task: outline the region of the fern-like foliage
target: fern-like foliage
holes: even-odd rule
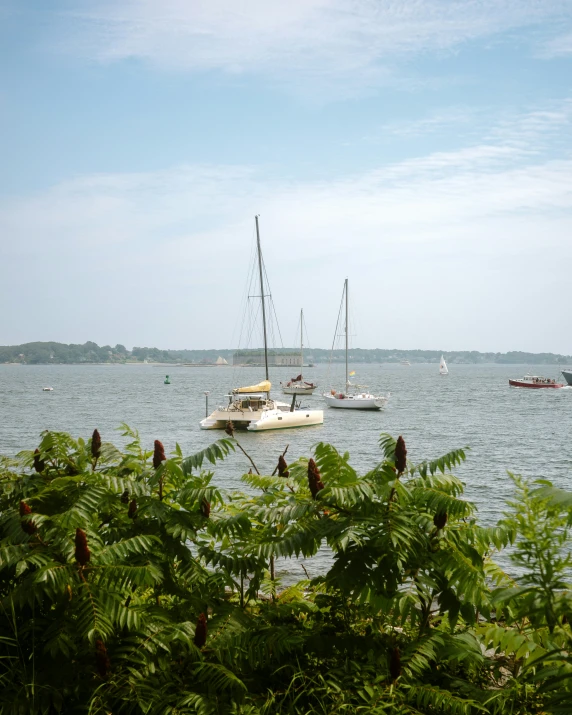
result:
[[[466,449],[456,449],[437,459],[405,464],[402,442],[381,434],[379,458],[364,475],[353,468],[350,456],[323,442],[272,477],[273,459],[264,474],[243,474],[244,491],[229,493],[219,487],[212,467],[240,447],[236,439],[223,439],[187,458],[179,447],[155,469],[150,448],[131,427],[122,424],[125,450],[56,432],[43,433],[37,451],[22,451],[16,459],[0,458],[0,713],[71,713],[261,715],[450,713],[454,715],[572,713],[572,594],[568,581],[572,500],[569,493],[544,481],[530,484],[514,476],[516,494],[503,521],[491,527],[478,525],[476,507],[464,497],[464,485],[452,472],[466,457]],[[282,586],[278,573],[293,559],[311,560],[320,550],[329,550],[331,561],[318,576]],[[495,560],[497,553],[508,546],[518,571],[509,576]],[[315,461],[312,490],[308,475],[310,457]],[[321,486],[316,492],[316,468]]]

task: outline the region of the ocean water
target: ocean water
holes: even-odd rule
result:
[[[477,504],[481,520],[489,525],[500,518],[513,489],[507,470],[533,478],[551,479],[557,486],[572,489],[572,388],[535,390],[509,388],[508,377],[520,377],[528,371],[528,366],[472,365],[450,365],[449,376],[440,377],[437,365],[354,365],[355,380],[375,393],[391,393],[387,407],[378,413],[325,408],[320,392],[333,386],[325,364],[305,370],[305,376],[321,385],[315,395],[301,398],[304,405],[324,408],[324,425],[301,429],[239,434],[240,441],[253,458],[262,473],[272,473],[280,454],[288,444],[287,460],[311,454],[314,443],[327,440],[343,451],[349,450],[354,468],[365,472],[380,460],[378,441],[381,432],[404,436],[410,460],[432,459],[456,447],[471,447],[466,462],[454,472],[466,483],[466,496]],[[105,441],[124,443],[117,428],[122,421],[137,429],[150,449],[155,438],[163,441],[167,454],[178,442],[186,455],[201,449],[225,433],[199,430],[198,422],[205,414],[205,391],[209,391],[209,410],[225,402],[224,396],[233,386],[254,384],[263,377],[259,368],[183,367],[140,365],[32,366],[0,365],[0,455],[36,447],[42,430],[64,430],[87,439],[97,427]],[[237,452],[215,468],[215,481],[225,489],[241,488],[240,477],[250,466],[244,456]],[[284,369],[274,369],[270,376],[274,385],[293,376]],[[533,373],[558,377],[554,366],[536,366]],[[310,564],[309,573],[320,569],[328,555],[324,551]],[[288,574],[298,570],[291,561],[283,567]],[[167,371],[172,384],[162,384]],[[41,391],[47,385],[54,387],[54,392]]]

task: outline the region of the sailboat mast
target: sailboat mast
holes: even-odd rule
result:
[[[303,309],[301,309],[300,323],[301,329],[301,370],[300,374],[302,374],[303,370]]]
[[[261,293],[262,313],[263,326],[264,348],[265,372],[265,377],[267,381],[269,380],[268,357],[267,332],[266,321],[264,285],[263,276],[262,257],[260,240],[258,216],[257,214],[255,217],[257,240],[258,263],[259,267],[260,289]]]
[[[349,383],[348,364],[348,343],[349,321],[348,314],[349,316],[348,303],[348,280],[346,277],[345,282],[345,297],[346,301],[345,308],[345,361],[346,391]]]

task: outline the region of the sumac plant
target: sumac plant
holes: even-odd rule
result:
[[[46,431],[36,449],[0,461],[0,713],[29,713],[181,713],[247,715],[470,713],[572,713],[572,593],[568,584],[572,495],[545,482],[529,483],[515,477],[516,495],[498,526],[483,527],[452,470],[466,458],[464,450],[455,450],[435,460],[415,464],[408,459],[405,439],[381,435],[379,461],[365,474],[358,474],[346,455],[325,443],[316,444],[311,455],[287,463],[282,454],[276,476],[266,475],[262,464],[242,476],[246,491],[226,493],[217,487],[211,467],[241,447],[235,433],[186,458],[178,446],[169,457],[158,440],[147,451],[136,432],[123,425],[127,446],[120,452],[96,430],[88,441]],[[332,558],[319,576],[283,586],[275,571],[286,571],[288,558],[311,560],[321,548],[329,549]],[[506,573],[493,558],[508,544],[515,574]],[[265,468],[276,471],[276,455]]]

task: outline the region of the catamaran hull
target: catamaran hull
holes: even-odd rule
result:
[[[323,424],[323,410],[297,410],[290,412],[279,410],[267,410],[246,414],[230,415],[228,411],[217,410],[200,422],[200,429],[225,429],[229,420],[235,429],[245,429],[249,431],[261,431],[311,426]]]
[[[388,398],[386,397],[369,397],[349,396],[342,398],[332,395],[325,394],[324,397],[325,401],[328,406],[333,408],[348,409],[371,410],[380,410],[387,404]]]
[[[293,412],[283,412],[279,414],[266,413],[260,420],[250,423],[247,429],[250,431],[260,431],[278,429],[293,428],[323,424],[323,410],[296,410]]]

